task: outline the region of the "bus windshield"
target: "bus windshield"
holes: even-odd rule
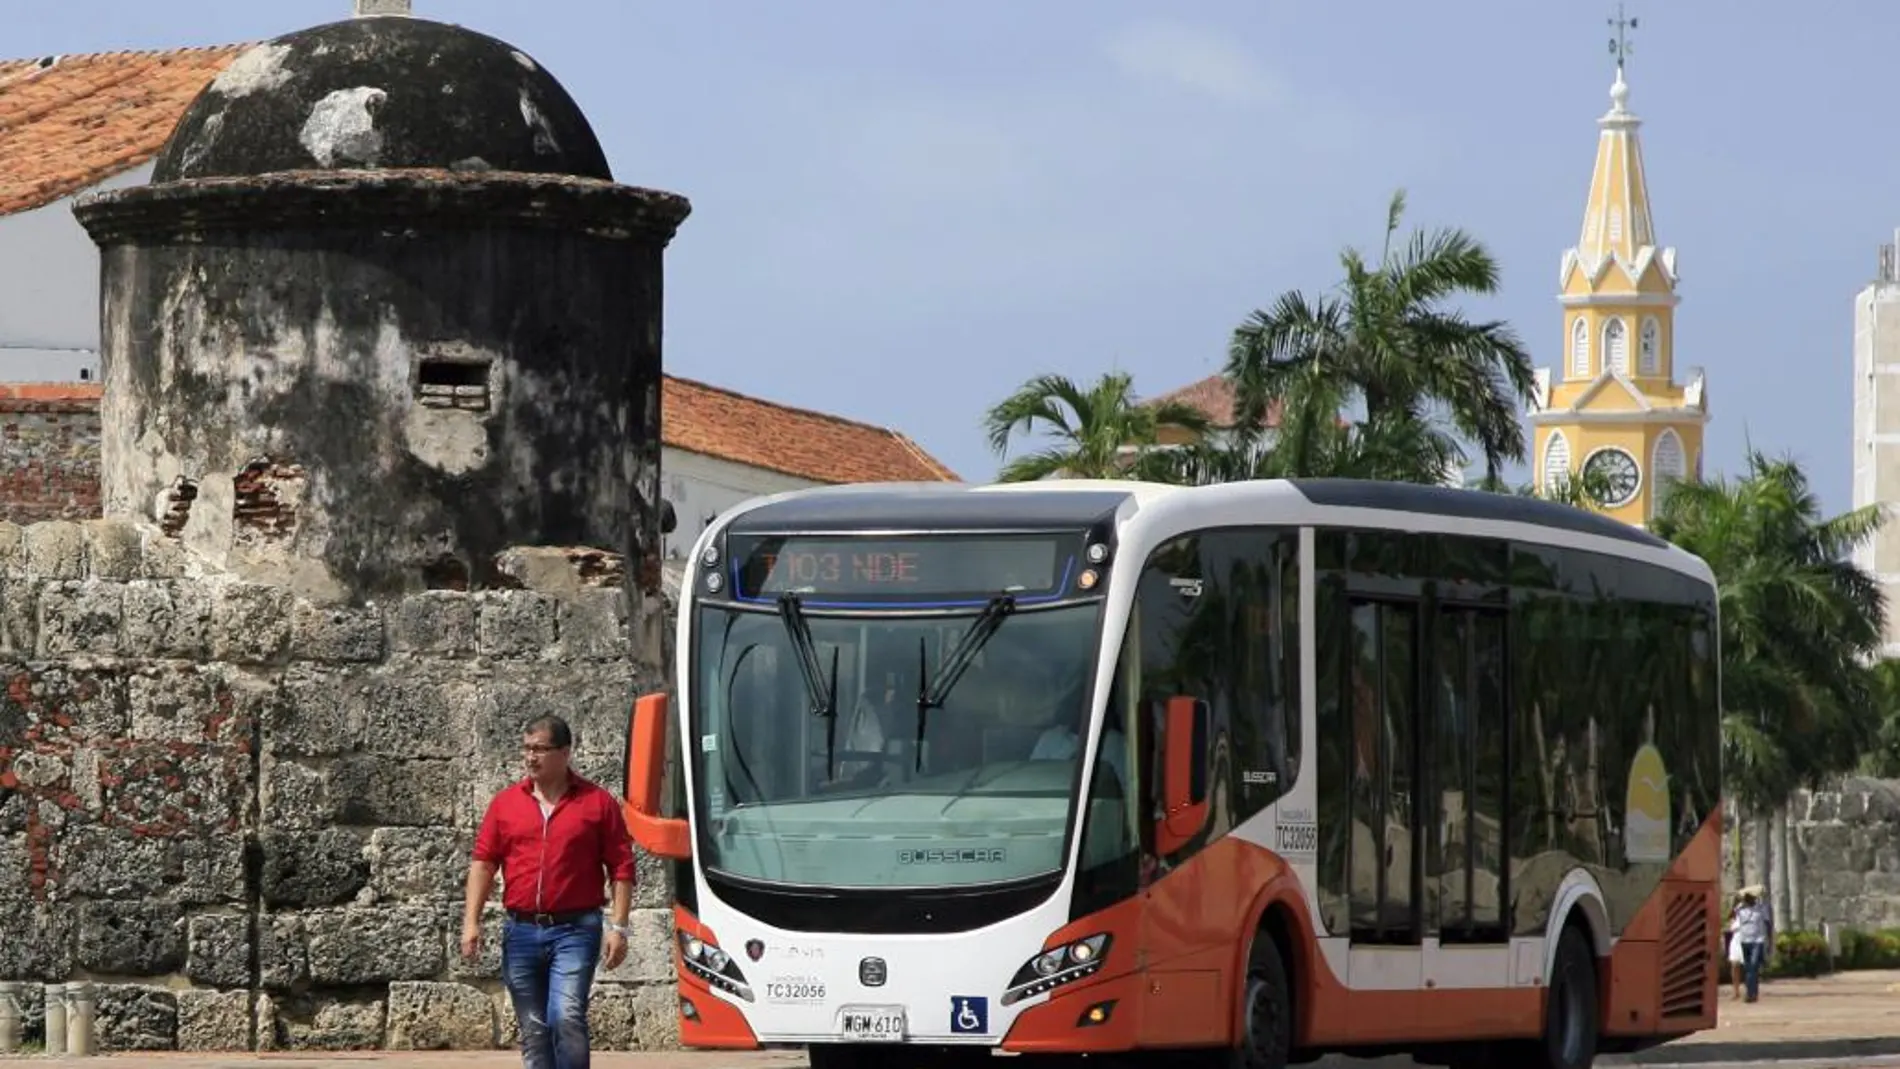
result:
[[[1022,606],[994,599],[954,612],[923,615],[867,611],[844,615],[803,611],[794,598],[752,607],[701,605],[695,618],[691,701],[695,794],[703,831],[700,841],[706,868],[737,878],[779,884],[861,888],[971,886],[1038,876],[1060,869],[1080,756],[1098,628],[1098,602]]]

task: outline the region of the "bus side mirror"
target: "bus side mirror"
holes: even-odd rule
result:
[[[1211,713],[1206,701],[1186,696],[1169,698],[1166,704],[1162,753],[1162,788],[1163,812],[1156,828],[1156,853],[1163,857],[1171,855],[1191,841],[1204,828],[1209,809],[1208,760]]]
[[[691,857],[689,824],[685,819],[664,817],[661,813],[668,726],[668,696],[662,693],[641,696],[635,703],[629,730],[626,763],[626,797],[623,807],[623,816],[630,835],[641,848],[657,857],[679,860]]]

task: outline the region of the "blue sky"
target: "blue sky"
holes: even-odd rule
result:
[[[508,39],[550,68],[589,113],[620,181],[685,193],[696,208],[668,253],[665,359],[671,372],[902,429],[967,478],[988,478],[998,467],[979,430],[982,410],[1030,375],[1050,370],[1085,379],[1120,366],[1150,395],[1215,372],[1234,324],[1284,290],[1333,285],[1342,244],[1375,248],[1388,195],[1406,187],[1412,224],[1465,226],[1490,245],[1503,264],[1503,294],[1468,311],[1511,320],[1543,366],[1557,365],[1564,339],[1555,296],[1560,251],[1575,240],[1611,68],[1607,3],[1578,0],[1305,1],[960,0],[956,4],[858,0],[673,3],[590,0],[416,0],[416,12]],[[1643,130],[1660,239],[1680,250],[1679,364],[1707,367],[1713,411],[1708,467],[1734,471],[1746,442],[1803,460],[1830,510],[1849,506],[1852,302],[1900,220],[1900,141],[1891,136],[1891,42],[1900,38],[1900,3],[1854,0],[1794,10],[1756,0],[1630,0],[1641,23],[1627,77]],[[183,46],[260,39],[350,14],[351,0],[62,0],[7,22],[8,55]]]

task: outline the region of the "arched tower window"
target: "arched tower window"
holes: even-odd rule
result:
[[[1629,374],[1628,345],[1627,332],[1622,318],[1611,318],[1606,323],[1604,329],[1604,342],[1605,360],[1609,369],[1619,374],[1625,375]]]
[[[1589,342],[1586,323],[1582,317],[1578,317],[1573,323],[1571,345],[1570,377],[1580,379],[1589,377]]]
[[[1661,374],[1660,363],[1660,325],[1656,317],[1646,317],[1643,322],[1640,342],[1639,373],[1645,376],[1656,376]]]
[[[1609,211],[1608,234],[1609,240],[1614,243],[1621,240],[1623,228],[1623,213],[1620,206],[1612,206]]]
[[[1682,480],[1687,474],[1686,456],[1679,434],[1672,428],[1664,430],[1655,443],[1651,466],[1652,478]]]
[[[1544,453],[1541,482],[1543,491],[1547,492],[1557,489],[1566,484],[1570,477],[1570,451],[1567,440],[1560,431],[1554,431],[1547,440]]]

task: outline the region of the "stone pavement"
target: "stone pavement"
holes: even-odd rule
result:
[[[1762,999],[1753,1005],[1732,1000],[1727,987],[1722,988],[1717,1028],[1637,1055],[1599,1059],[1599,1065],[1680,1065],[1900,1055],[1900,1027],[1896,1027],[1894,1010],[1900,1009],[1900,971],[1864,971],[1808,980],[1781,980],[1763,984]],[[386,1069],[516,1069],[522,1062],[515,1051],[444,1052],[363,1051],[359,1052],[205,1053],[136,1053],[82,1058],[0,1057],[0,1068],[115,1069],[121,1066],[150,1066],[154,1069],[339,1069],[354,1065]],[[797,1049],[735,1053],[705,1052],[597,1053],[593,1061],[597,1069],[798,1069],[805,1061]]]
[[[518,1052],[510,1051],[403,1051],[231,1053],[185,1053],[163,1052],[114,1054],[86,1058],[0,1057],[0,1066],[23,1069],[125,1069],[135,1066],[156,1069],[346,1069],[356,1065],[368,1069],[520,1069],[522,1062]],[[728,1053],[697,1052],[595,1053],[591,1061],[595,1069],[797,1069],[806,1063],[802,1050]]]
[[[1618,1062],[1645,1064],[1677,1064],[1751,1059],[1782,1060],[1900,1054],[1900,1029],[1895,1026],[1894,1011],[1900,1008],[1900,970],[1872,970],[1841,973],[1821,978],[1776,980],[1762,984],[1760,1000],[1751,1004],[1732,999],[1730,987],[1720,989],[1717,1027]]]

